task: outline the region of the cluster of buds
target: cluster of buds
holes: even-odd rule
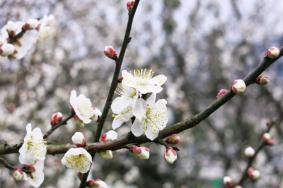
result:
[[[51,126],[54,126],[61,122],[64,118],[63,114],[60,112],[55,112],[57,113],[53,113],[51,116],[50,121]]]
[[[273,139],[269,133],[264,133],[262,136],[262,140],[266,145],[270,145],[270,146],[275,144],[275,140]]]
[[[259,85],[267,85],[269,82],[270,81],[268,76],[264,75],[261,75],[256,78],[256,83]]]
[[[92,180],[88,180],[87,183],[87,187],[94,188],[108,188],[107,184],[103,181],[99,179],[90,179]]]
[[[118,137],[118,135],[116,131],[111,130],[107,132],[102,134],[101,138],[100,139],[101,142],[106,142],[116,140]],[[109,160],[113,159],[113,152],[110,150],[104,150],[106,151],[102,151],[98,152],[101,158],[106,159],[104,160]]]
[[[72,137],[71,139],[73,143],[74,144],[78,147],[85,147],[87,143],[85,137],[83,133],[79,132],[75,132],[75,133]]]
[[[130,12],[133,8],[135,3],[135,0],[128,0],[127,3],[127,8]]]
[[[218,98],[223,97],[228,93],[228,90],[226,89],[220,89],[218,92],[216,97]]]
[[[106,56],[111,59],[116,60],[117,58],[117,53],[115,49],[111,46],[106,46],[104,50],[104,52],[105,56]]]
[[[280,53],[280,49],[277,47],[271,47],[266,51],[265,55],[267,58],[274,59],[278,57],[279,57]]]
[[[226,188],[234,188],[234,183],[231,177],[227,176],[226,175],[223,179],[223,184],[224,184]]]
[[[259,179],[261,174],[259,173],[261,172],[252,168],[250,168],[247,170],[247,174],[249,178],[253,181],[255,181]]]
[[[150,155],[150,150],[148,147],[138,146],[133,145],[135,146],[131,146],[128,148],[134,155],[134,156],[142,160],[146,160],[149,159]]]
[[[240,79],[237,79],[233,81],[231,89],[233,93],[237,94],[241,94],[245,92],[246,89],[246,85],[244,81]]]
[[[165,161],[171,164],[173,164],[177,159],[177,151],[172,147],[166,147],[165,154],[164,152],[164,157]]]
[[[255,150],[251,147],[250,146],[248,147],[244,150],[244,155],[249,158],[253,157],[255,154]]]

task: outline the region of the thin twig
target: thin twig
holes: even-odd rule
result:
[[[0,158],[0,164],[1,164],[5,167],[10,170],[14,170],[16,168],[14,167],[5,160],[6,159]]]

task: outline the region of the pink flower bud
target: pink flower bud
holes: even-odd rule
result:
[[[237,94],[241,94],[245,92],[246,88],[246,85],[244,81],[240,79],[236,79],[238,80],[234,80],[232,84],[232,88],[231,88],[233,92],[233,93]]]
[[[173,164],[177,159],[177,151],[171,147],[167,147],[165,153],[164,152],[164,157],[165,161],[171,164]]]
[[[149,159],[150,155],[150,149],[146,147],[140,146],[130,146],[129,149],[134,155],[136,157],[142,160],[145,160]]]
[[[104,50],[104,54],[108,57],[115,60],[116,58],[117,60],[117,53],[115,49],[111,46],[106,46]]]
[[[108,187],[106,183],[103,181],[99,179],[92,179],[87,181],[87,186],[91,188],[107,188]]]
[[[268,76],[262,75],[258,76],[256,79],[256,83],[259,85],[267,85],[269,82],[270,81]]]
[[[266,51],[265,56],[271,59],[275,59],[276,58],[280,55],[280,49],[277,47],[271,47]]]
[[[216,97],[219,98],[220,97],[224,97],[228,92],[228,90],[226,89],[220,89],[218,92]]]
[[[54,126],[61,122],[62,121],[64,117],[61,112],[58,112],[54,113],[51,115],[50,122],[51,125]]]
[[[78,147],[85,147],[86,145],[86,140],[83,134],[84,133],[78,132],[77,132],[72,136],[71,140],[72,139],[73,144],[74,144]]]
[[[16,181],[18,181],[22,180],[24,176],[24,172],[20,169],[15,169],[12,173],[13,176]]]
[[[268,145],[274,145],[275,144],[275,140],[273,139],[269,133],[264,133],[262,137],[263,142]]]
[[[173,134],[169,136],[165,139],[165,142],[168,144],[179,144],[181,139],[179,135],[177,134]]]
[[[133,9],[135,2],[135,0],[128,0],[127,3],[127,8],[129,11]]]
[[[107,132],[102,134],[100,141],[103,142],[116,140],[118,137],[118,135],[116,131],[111,130]]]
[[[234,188],[234,184],[231,177],[227,176],[226,175],[223,179],[223,183],[226,187],[227,188]]]
[[[251,147],[247,147],[244,152],[245,156],[248,157],[253,157],[255,153],[255,150]]]
[[[107,150],[99,152],[100,157],[106,160],[110,160],[113,159],[113,152],[110,150]]]
[[[261,172],[252,168],[250,168],[247,170],[247,174],[250,179],[254,181],[259,179],[261,174],[259,173]]]

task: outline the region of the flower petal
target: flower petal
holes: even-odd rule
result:
[[[158,137],[159,131],[158,129],[154,128],[149,125],[149,127],[148,125],[145,131],[145,134],[147,138],[153,141],[154,139]]]
[[[118,97],[113,100],[111,107],[112,111],[114,114],[118,114],[125,110],[125,108],[127,108],[130,104],[131,101],[126,98],[128,97],[125,97],[121,96],[123,97]]]
[[[131,131],[134,135],[135,136],[137,137],[142,135],[143,134],[142,123],[137,119],[136,118],[132,126],[131,127]]]
[[[121,119],[117,118],[114,118],[113,122],[112,123],[112,129],[114,129],[114,130],[118,128],[124,123]]]
[[[158,75],[156,76],[151,79],[151,82],[159,86],[163,85],[167,80],[167,77],[165,75],[161,74],[162,75]]]
[[[145,116],[146,110],[146,103],[144,99],[138,99],[136,102],[136,103],[134,107],[133,112],[134,116],[136,116],[136,118],[140,120]]]

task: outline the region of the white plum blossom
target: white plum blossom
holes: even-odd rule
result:
[[[144,69],[140,69],[142,70],[134,70],[133,73],[129,73],[127,70],[123,70],[122,73],[123,81],[122,79],[122,84],[123,86],[127,86],[135,89],[142,94],[151,93],[158,93],[162,91],[162,87],[161,86],[166,82],[167,78],[165,75],[158,75],[154,77],[153,78],[153,74],[154,72],[150,69],[151,70]]]
[[[23,144],[19,150],[20,155],[19,156],[19,160],[21,164],[32,164],[38,161],[44,161],[45,159],[46,154],[47,150],[45,142],[43,138],[43,135],[40,128],[36,128],[32,130],[32,128],[31,124],[27,124],[26,129],[26,136],[25,136]]]
[[[69,168],[73,169],[78,172],[82,173],[86,173],[90,169],[92,162],[92,158],[90,154],[83,148],[70,148],[65,154],[61,161],[63,165],[64,165]]]
[[[72,136],[71,140],[72,138],[72,141],[74,144],[83,146],[86,145],[86,140],[83,134],[84,133],[78,132],[74,132],[76,133]]]
[[[102,134],[101,139],[102,142],[108,141],[112,141],[117,139],[118,137],[118,135],[116,131],[112,130],[111,130],[107,132]]]
[[[91,122],[92,119],[91,118],[95,115],[95,111],[93,109],[92,104],[89,98],[88,98],[81,94],[77,96],[77,92],[74,90],[71,91],[70,99],[70,103],[76,115],[82,122],[86,124]]]
[[[133,112],[136,118],[131,128],[131,132],[137,137],[142,135],[144,132],[148,139],[153,140],[158,136],[160,130],[162,130],[165,128],[168,121],[167,106],[166,108],[167,101],[163,99],[159,99],[156,103],[155,100],[156,95],[152,94],[146,101],[143,99],[139,99],[137,102]]]
[[[39,186],[43,183],[44,179],[44,171],[43,173],[44,167],[44,161],[38,161],[33,165],[32,165],[34,169],[32,172],[28,173],[24,173],[24,180],[28,181],[33,187],[41,187]]]
[[[4,56],[8,56],[13,55],[16,51],[16,49],[14,45],[7,43],[3,43],[5,44],[1,45],[0,50],[1,48],[1,55]]]
[[[114,99],[111,106],[112,111],[115,115],[114,114],[114,119],[112,123],[112,127],[114,130],[118,128],[125,122],[129,121],[133,115],[133,108],[138,98],[138,93],[136,89],[125,86],[121,86],[119,91],[117,92],[121,95],[120,96]]]

